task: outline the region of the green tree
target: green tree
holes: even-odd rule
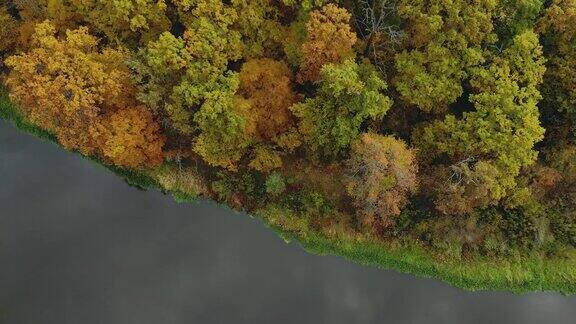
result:
[[[445,156],[454,163],[451,167],[446,166],[445,184],[438,186],[441,206],[447,206],[443,211],[449,211],[452,198],[459,194],[464,200],[471,199],[479,205],[468,204],[469,209],[491,203],[495,203],[510,193],[516,187],[516,179],[522,167],[531,165],[537,159],[537,152],[533,146],[543,138],[544,130],[540,125],[537,103],[541,98],[538,88],[542,81],[545,68],[537,35],[531,31],[527,31],[515,37],[513,43],[499,56],[494,57],[489,67],[476,69],[471,83],[476,92],[470,99],[476,110],[464,113],[461,119],[449,114],[444,120],[434,122],[415,134],[415,141],[422,155],[430,159]]]
[[[166,1],[162,0],[70,0],[70,6],[74,12],[85,21],[92,25],[97,30],[105,34],[110,40],[118,42],[137,41],[142,40],[144,43],[150,40],[155,39],[163,32],[170,29],[170,22],[166,15],[167,7]]]
[[[238,15],[238,19],[235,25],[234,29],[241,34],[243,47],[243,56],[249,58],[260,57],[264,56],[269,57],[273,57],[276,53],[280,52],[282,42],[282,38],[285,33],[285,28],[279,21],[279,14],[278,9],[274,4],[272,0],[232,0],[232,4]]]
[[[571,117],[574,123],[576,123],[576,70],[574,67],[576,64],[576,46],[574,46],[576,39],[576,1],[572,0],[555,0],[546,11],[544,16],[539,23],[538,27],[543,35],[548,59],[547,71],[543,88],[545,99],[546,108],[550,107]]]
[[[286,189],[286,185],[284,180],[281,174],[277,173],[273,173],[267,177],[265,184],[266,189],[266,193],[267,193],[275,197],[283,193]]]
[[[462,82],[468,78],[470,68],[477,66],[485,62],[485,46],[496,42],[496,36],[493,31],[492,17],[495,10],[495,0],[485,0],[472,2],[461,0],[450,2],[434,0],[400,0],[398,4],[398,14],[407,23],[407,49],[397,55],[395,59],[397,74],[394,81],[395,86],[404,101],[421,109],[426,112],[445,113],[449,105],[456,102],[463,94]]]
[[[212,91],[206,94],[205,100],[200,109],[194,116],[194,121],[198,126],[200,133],[196,139],[194,145],[194,150],[207,162],[211,165],[222,167],[232,170],[237,170],[237,163],[245,153],[248,147],[252,144],[255,132],[255,125],[248,116],[250,109],[250,104],[245,100],[234,95],[238,86],[238,79],[236,74],[228,78],[227,89],[220,91]]]
[[[135,81],[139,86],[138,99],[159,113],[169,128],[184,136],[190,136],[195,128],[191,117],[208,98],[217,93],[230,89],[229,85],[231,76],[226,71],[229,62],[240,58],[242,51],[239,33],[228,29],[235,20],[232,10],[220,2],[206,0],[193,3],[182,1],[176,3],[186,19],[187,29],[182,37],[177,37],[168,32],[163,33],[157,41],[151,42],[138,54],[138,58],[131,63],[135,73]]]
[[[366,122],[382,118],[392,105],[392,100],[381,92],[387,89],[387,83],[381,79],[373,66],[368,63],[358,65],[352,58],[341,64],[328,64],[322,69],[320,85],[316,96],[293,106],[292,110],[299,119],[299,129],[312,154],[329,158],[335,158],[345,153],[353,140],[360,134],[362,125]]]

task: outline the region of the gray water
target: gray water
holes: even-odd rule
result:
[[[287,244],[257,220],[209,202],[177,204],[172,199],[157,192],[143,192],[129,186],[105,169],[55,146],[19,132],[4,122],[0,123],[0,323],[64,324],[260,323],[574,323],[576,318],[576,297],[567,297],[554,293],[538,293],[519,296],[504,292],[466,292],[437,281],[358,265],[333,256],[309,255],[296,244]]]

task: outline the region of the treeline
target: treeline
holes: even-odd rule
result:
[[[401,0],[141,0],[5,0],[0,12],[0,49],[2,78],[26,119],[55,135],[63,146],[120,167],[161,171],[166,187],[177,186],[166,170],[175,170],[188,181],[239,208],[254,209],[272,203],[295,209],[294,200],[316,211],[312,224],[328,234],[340,228],[377,239],[417,239],[437,249],[461,255],[466,248],[485,254],[501,254],[512,249],[537,249],[551,254],[576,244],[576,0],[477,0],[473,1]],[[189,184],[178,191],[192,190]]]

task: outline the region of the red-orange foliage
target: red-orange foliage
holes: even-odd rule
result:
[[[315,82],[319,81],[321,67],[326,64],[335,63],[341,63],[346,59],[354,55],[353,46],[357,42],[357,37],[350,27],[350,23],[351,15],[345,8],[340,8],[333,4],[328,4],[319,11],[313,11],[306,26],[307,32],[307,36],[302,48],[302,54],[298,79],[299,82]]]

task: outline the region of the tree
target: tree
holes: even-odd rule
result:
[[[513,39],[515,35],[522,33],[524,30],[533,28],[541,14],[544,7],[544,0],[504,0],[498,2],[495,15],[496,20],[495,22],[496,30],[502,43],[507,44]]]
[[[576,143],[564,143],[550,150],[546,155],[546,160],[550,166],[559,173],[561,177],[560,181],[559,196],[562,200],[562,204],[568,206],[576,206]]]
[[[167,7],[165,0],[71,0],[70,2],[73,9],[82,19],[92,25],[95,29],[104,33],[111,41],[124,42],[132,40],[140,40],[144,43],[150,40],[157,38],[162,32],[170,29],[170,22],[166,15]]]
[[[111,112],[98,119],[95,125],[91,126],[89,130],[92,136],[98,144],[98,147],[103,157],[106,161],[115,165],[130,168],[138,168],[156,166],[163,162],[163,149],[165,142],[165,137],[161,134],[159,125],[152,114],[144,106],[121,108]]]
[[[209,93],[200,109],[194,116],[194,120],[198,126],[200,133],[195,141],[194,150],[208,163],[213,166],[218,166],[233,170],[237,170],[237,163],[245,153],[247,149],[252,143],[255,131],[255,126],[251,118],[249,118],[250,105],[246,100],[234,95],[238,86],[238,78],[236,76],[229,78],[228,89],[221,91],[214,91]]]
[[[319,7],[325,5],[331,1],[332,0],[282,0],[282,3],[288,6],[297,7],[304,11],[308,11],[315,7]]]
[[[469,209],[495,203],[506,196],[516,187],[516,179],[522,167],[531,165],[536,159],[537,153],[533,146],[543,138],[544,130],[540,125],[537,103],[541,97],[538,88],[542,81],[545,68],[537,35],[531,31],[527,31],[515,37],[513,43],[499,56],[494,57],[489,67],[477,69],[471,83],[476,92],[470,99],[475,108],[474,111],[464,113],[462,120],[450,114],[443,120],[435,122],[415,133],[414,140],[422,155],[431,159],[446,157],[456,164],[444,166],[446,174],[451,173],[444,185],[437,188],[441,200],[447,198],[446,206],[450,205],[451,198],[455,195],[464,195],[469,203]],[[446,204],[440,201],[439,205]]]
[[[255,146],[252,151],[249,167],[262,172],[267,172],[281,167],[284,154],[293,152],[301,143],[295,125],[295,119],[290,108],[299,98],[292,88],[292,74],[285,62],[268,59],[256,59],[245,62],[240,73],[240,88],[238,94],[244,97],[250,104],[250,112],[248,116],[256,126],[257,133],[254,138]]]
[[[353,46],[357,40],[356,34],[351,30],[350,25],[351,16],[345,9],[340,8],[333,4],[328,4],[321,9],[312,12],[306,26],[307,33],[306,38],[302,46],[302,51],[300,65],[300,71],[298,75],[299,82],[318,82],[320,78],[320,71],[325,64],[340,63],[349,58],[354,56]]]
[[[247,58],[264,57],[272,57],[281,50],[282,37],[285,32],[285,29],[279,21],[279,13],[277,7],[274,5],[272,0],[232,0],[232,5],[238,15],[238,19],[234,29],[241,33],[243,48],[243,56]]]
[[[284,62],[267,59],[256,59],[250,60],[243,64],[239,74],[240,86],[238,93],[251,103],[251,116],[255,121],[259,137],[265,140],[271,140],[279,134],[286,132],[293,124],[293,117],[289,108],[297,101],[297,97],[292,88],[292,73]]]
[[[66,32],[66,37],[62,39],[56,38],[56,27],[48,21],[37,25],[33,40],[32,48],[29,52],[9,57],[6,61],[8,66],[12,69],[7,81],[13,99],[19,103],[23,113],[29,121],[48,131],[55,133],[59,141],[65,148],[77,150],[86,155],[97,155],[117,165],[133,167],[151,166],[159,164],[162,160],[163,136],[158,132],[159,127],[151,114],[142,111],[143,107],[135,107],[134,88],[130,81],[130,71],[124,63],[127,59],[128,52],[122,49],[105,48],[102,52],[98,48],[98,40],[84,27]]]
[[[449,105],[455,103],[463,94],[462,82],[468,78],[471,67],[478,66],[485,62],[485,47],[495,42],[496,37],[493,31],[492,17],[495,9],[495,3],[491,0],[486,0],[471,2],[460,0],[451,2],[415,0],[400,0],[398,4],[398,12],[400,17],[407,22],[407,49],[397,55],[395,59],[397,74],[394,81],[395,86],[404,101],[415,106],[426,112],[445,113]]]
[[[18,22],[10,15],[6,8],[0,8],[0,24],[2,28],[0,31],[0,70],[3,66],[3,60],[5,56],[9,53],[13,52],[15,48],[17,39],[13,35],[17,35],[19,26]]]
[[[60,142],[68,149],[76,149],[85,154],[95,153],[94,141],[89,136],[88,127],[102,113],[120,105],[126,105],[128,98],[132,98],[133,88],[130,83],[129,71],[121,62],[126,59],[127,52],[110,48],[99,53],[96,38],[88,34],[87,28],[68,31],[64,40],[56,38],[56,28],[49,21],[37,25],[33,40],[32,48],[29,52],[9,57],[5,63],[12,69],[7,81],[13,99],[20,103],[24,115],[33,123],[56,134]]]
[[[379,68],[386,70],[390,68],[390,60],[393,59],[395,53],[404,41],[405,33],[400,27],[401,21],[398,14],[398,1],[394,0],[360,0],[353,3],[355,24],[362,39],[362,48],[365,56],[369,57]]]
[[[135,81],[139,88],[138,98],[161,116],[163,122],[168,130],[175,132],[183,137],[189,137],[194,129],[193,116],[212,95],[227,90],[233,76],[227,72],[229,62],[241,58],[242,50],[239,33],[228,28],[236,21],[235,12],[219,0],[202,0],[192,3],[188,1],[174,1],[187,28],[182,37],[177,37],[168,32],[161,34],[158,40],[149,43],[138,55],[137,59],[132,61],[130,65],[134,71]]]
[[[348,148],[353,140],[360,134],[362,125],[371,120],[381,119],[392,105],[392,100],[380,92],[387,89],[387,84],[381,79],[373,66],[368,63],[359,65],[350,59],[341,64],[331,64],[325,65],[321,72],[320,86],[316,96],[293,106],[292,110],[299,119],[299,129],[312,154],[329,158],[335,158],[341,156]]]
[[[266,190],[266,193],[272,196],[272,197],[276,197],[283,193],[286,189],[286,185],[284,180],[281,174],[277,173],[273,173],[266,178],[265,186]]]
[[[51,20],[58,30],[64,30],[67,28],[77,27],[78,17],[77,13],[74,12],[73,8],[68,1],[54,0],[13,0],[14,6],[19,12],[19,16],[25,21],[35,24],[45,20]]]
[[[63,35],[67,29],[75,29],[79,27],[80,18],[70,5],[69,1],[53,0],[13,0],[13,9],[16,9],[20,18],[20,24],[17,33],[12,34],[12,38],[16,38],[17,42],[18,48],[24,50],[28,50],[34,41],[32,39],[35,32],[36,25],[47,20],[51,22],[59,35]]]
[[[546,107],[554,107],[560,112],[566,114],[571,117],[574,123],[576,123],[576,70],[574,67],[576,64],[576,48],[574,44],[576,41],[576,1],[572,0],[555,0],[552,4],[546,11],[544,16],[539,23],[538,28],[544,35],[548,60],[547,71],[544,84],[543,91],[545,99]]]
[[[346,187],[348,194],[353,198],[355,206],[358,207],[358,214],[370,224],[376,218],[385,228],[394,223],[394,217],[399,215],[409,196],[417,192],[417,175],[418,169],[414,153],[408,148],[404,142],[391,136],[384,136],[373,133],[364,133],[356,140],[352,146],[351,156],[347,163],[348,167],[348,173]]]

